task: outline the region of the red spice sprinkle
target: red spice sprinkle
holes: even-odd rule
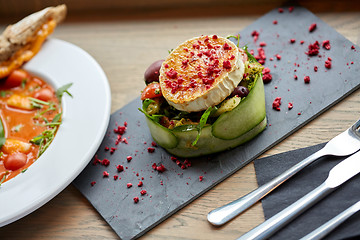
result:
[[[262,48],[263,47],[268,45],[264,42],[260,42],[259,44]]]
[[[92,187],[93,186],[96,184],[96,181],[93,181],[90,183]]]
[[[330,50],[331,47],[330,42],[329,40],[324,40],[322,43],[322,47],[326,49],[326,50]]]
[[[303,44],[305,42],[302,40],[301,39],[300,44]]]
[[[354,64],[353,60],[351,63],[352,64]]]
[[[153,163],[152,167],[155,171],[157,167],[156,163]]]
[[[277,60],[281,60],[281,55],[277,54],[275,55],[277,59]]]
[[[131,188],[132,186],[132,184],[131,183],[127,183],[127,188]]]
[[[307,55],[312,56],[316,56],[319,52],[319,47],[320,49],[318,41],[314,42],[313,44],[309,44],[308,48],[308,52],[306,52]]]
[[[125,120],[124,125],[126,128],[128,124]]]
[[[118,126],[117,129],[115,127],[114,132],[121,135],[123,135],[125,133],[126,129],[126,127],[124,126]]]
[[[162,164],[161,164],[157,166],[156,169],[157,171],[162,173],[163,172],[166,170],[165,166]]]
[[[294,75],[294,79],[297,80],[298,79],[297,75]]]
[[[109,147],[106,146],[104,149],[105,151],[109,151]]]
[[[199,181],[202,182],[203,180],[203,176],[199,176]]]
[[[230,61],[227,60],[223,62],[223,68],[227,69],[231,69],[231,65]]]
[[[332,58],[330,57],[327,58],[329,59],[327,60],[332,61]]]
[[[301,112],[299,112],[298,115],[301,115]]]
[[[218,36],[217,35],[213,35],[212,38],[214,39],[218,39]]]
[[[126,158],[129,163],[132,159],[132,156],[127,156]]]
[[[142,194],[140,195],[144,195],[148,192],[146,190],[143,190],[139,192]]]
[[[118,179],[118,175],[114,175],[113,177],[115,181],[116,180]]]
[[[106,171],[103,172],[103,177],[109,177],[109,173]]]
[[[166,68],[170,67],[169,66],[167,63],[163,66]]]
[[[281,13],[285,12],[284,11],[283,8],[278,8],[278,12]]]
[[[93,163],[93,165],[98,165],[96,164],[101,163],[101,160],[96,156],[98,155],[95,155]]]
[[[312,32],[316,29],[317,25],[316,23],[312,23],[309,27],[309,32]]]
[[[278,24],[278,22],[279,21],[275,20],[273,22],[274,25]]]
[[[186,169],[187,168],[185,164],[182,164],[181,167],[181,169]]]
[[[293,107],[293,103],[289,102],[288,104],[288,108],[290,111]]]
[[[289,12],[291,13],[294,9],[293,5],[292,7],[291,5],[288,9]]]
[[[305,84],[306,83],[310,83],[310,77],[309,76],[305,76],[304,79]]]
[[[181,164],[182,163],[178,160],[176,160],[176,163],[179,167]]]
[[[272,105],[273,109],[278,110],[276,111],[280,111],[281,99],[281,97],[276,97],[275,100],[274,100]]]
[[[167,77],[171,78],[169,79],[173,79],[177,78],[177,74],[179,74],[173,69],[170,70],[166,72],[165,72]]]
[[[314,66],[314,71],[317,72],[318,71],[318,67],[316,66]]]
[[[260,33],[254,30],[251,34],[252,37],[253,35],[254,41],[255,42],[256,42],[258,38],[259,34]]]
[[[270,57],[269,60],[272,61],[273,61],[273,57]]]
[[[142,187],[143,186],[143,182],[141,181],[139,181],[138,186],[138,187]]]
[[[176,157],[172,156],[169,158],[173,161],[176,161],[178,159]]]
[[[121,165],[117,165],[119,166],[116,166],[117,170],[119,171],[117,172],[122,172],[124,169],[125,168]]]
[[[112,155],[114,153],[117,148],[113,147],[111,147],[110,152]]]
[[[233,48],[227,43],[226,42],[223,46],[224,50],[230,50]]]
[[[295,43],[296,39],[290,39],[290,43]]]
[[[353,50],[356,48],[352,45],[351,48]]]
[[[134,203],[138,203],[139,201],[139,197],[134,197],[133,199]]]
[[[157,147],[157,143],[153,141],[152,141],[151,145],[154,147]]]
[[[184,163],[187,167],[191,167],[191,162],[190,161],[186,159],[184,162]]]
[[[262,72],[263,74],[263,82],[265,83],[269,83],[272,79],[272,75],[270,73],[270,69],[268,68],[264,68]]]
[[[331,61],[327,60],[325,62],[325,66],[328,70],[329,69],[333,66],[332,65]]]
[[[111,163],[110,162],[108,159],[103,159],[101,163],[102,165],[107,166]]]
[[[147,149],[149,153],[153,153],[155,150],[156,149],[152,147],[148,147],[148,149]]]

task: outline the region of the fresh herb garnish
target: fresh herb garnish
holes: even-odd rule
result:
[[[235,35],[237,36],[231,35],[230,35],[226,37],[227,39],[234,38],[237,40],[237,45],[236,43],[237,47],[241,47],[239,46],[240,44],[240,34]]]
[[[35,108],[42,108],[44,104],[45,105],[49,106],[51,104],[48,102],[46,102],[35,98],[29,97],[30,102],[31,100],[31,105]]]
[[[169,49],[171,50],[168,50],[169,55],[173,50],[174,49]]]
[[[1,185],[4,181],[5,181],[6,177],[9,173],[7,170],[0,181],[0,187]]]
[[[0,147],[2,147],[5,143],[6,139],[5,136],[5,132],[3,124],[1,118],[0,121]]]
[[[243,51],[244,49],[248,57],[250,63],[255,62],[257,62],[256,58],[251,54],[249,53],[247,49],[248,49],[248,47],[246,44],[243,48]]]
[[[11,131],[15,132],[19,132],[20,130],[24,125],[23,124],[19,124],[17,125],[12,128],[11,127]]]
[[[28,168],[24,169],[20,172],[22,173],[26,172],[28,169]]]
[[[199,123],[197,127],[198,133],[196,138],[192,144],[192,146],[195,146],[200,137],[202,128],[206,125],[208,118],[210,115],[213,109],[213,107],[209,107],[202,115],[200,119]]]
[[[68,83],[70,84],[67,84],[57,89],[56,94],[56,95],[60,102],[61,102],[61,99],[64,94],[65,93],[66,93],[71,97],[73,97],[71,93],[67,90],[72,86],[73,83]]]
[[[27,81],[26,77],[25,79],[22,79],[21,84],[21,88],[23,88],[24,89]]]

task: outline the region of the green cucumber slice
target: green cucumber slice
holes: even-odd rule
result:
[[[256,136],[260,133],[266,128],[267,122],[265,117],[259,124],[249,131],[238,137],[234,139],[229,140],[219,139],[212,135],[211,126],[207,126],[202,129],[201,135],[196,145],[192,147],[192,141],[196,138],[197,134],[197,130],[185,131],[172,131],[177,138],[179,140],[176,148],[166,149],[169,153],[177,156],[186,158],[200,156],[214,153],[219,152],[233,148],[246,142],[250,140]]]
[[[178,144],[178,140],[177,138],[171,131],[160,124],[150,119],[146,115],[146,120],[148,127],[149,125],[150,132],[155,142],[166,149],[168,149],[175,148]]]
[[[212,129],[212,135],[218,138],[227,140],[236,138],[242,135],[252,129],[260,123],[266,117],[265,100],[264,87],[263,82],[260,76],[256,80],[256,82],[253,88],[245,99],[241,101],[239,105],[231,111],[223,114],[214,122]]]

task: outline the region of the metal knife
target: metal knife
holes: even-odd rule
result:
[[[356,175],[360,172],[360,151],[347,158],[338,164],[330,170],[328,178],[318,187],[291,205],[256,227],[245,234],[237,240],[250,239],[265,239],[269,237],[295,218],[318,201],[323,198],[342,184]]]

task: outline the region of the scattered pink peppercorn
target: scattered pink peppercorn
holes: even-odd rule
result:
[[[127,188],[131,188],[132,186],[132,184],[131,183],[127,183]]]
[[[227,60],[223,62],[223,68],[227,69],[231,69],[231,64],[229,60]]]
[[[303,44],[304,42],[304,40],[302,40],[301,39],[300,44]]]
[[[138,203],[139,201],[139,197],[134,197],[133,199],[134,203]]]
[[[129,163],[132,159],[132,156],[127,156],[126,158]]]
[[[317,72],[318,71],[318,67],[316,66],[314,66],[314,71]]]
[[[293,12],[294,8],[295,7],[291,6],[288,8],[288,10],[290,13]]]
[[[294,79],[297,80],[298,79],[297,75],[294,75]]]
[[[116,166],[117,170],[119,171],[117,172],[122,172],[124,169],[125,168],[121,165],[117,165],[119,166]]]
[[[290,39],[290,43],[295,43],[296,41],[296,39]]]
[[[157,166],[156,169],[157,171],[162,173],[163,172],[166,170],[165,166],[162,164],[161,164]]]
[[[263,81],[265,84],[270,82],[272,79],[272,75],[270,73],[270,69],[268,68],[264,68],[262,72],[263,74]]]
[[[104,149],[105,151],[109,151],[109,147],[106,146]]]
[[[268,45],[264,42],[260,42],[259,45],[259,46],[263,47]]]
[[[274,56],[278,59],[276,60],[281,60],[281,55],[277,54]]]
[[[154,147],[157,147],[157,143],[153,141],[152,141],[151,145]]]
[[[147,149],[149,153],[153,153],[155,150],[156,149],[152,147],[148,147],[148,149]]]
[[[284,11],[283,8],[278,8],[278,12],[281,13],[285,12]]]
[[[331,61],[330,60],[326,60],[325,62],[325,66],[327,69],[331,69],[332,65]]]
[[[356,48],[352,45],[351,48],[353,50]]]
[[[276,111],[280,111],[281,99],[281,97],[276,97],[275,100],[274,100],[272,105],[273,109],[278,110]]]
[[[309,76],[305,76],[304,79],[305,84],[306,83],[310,83],[310,77]]]
[[[316,23],[312,23],[309,27],[309,32],[312,32],[316,29],[317,25]]]
[[[143,182],[141,181],[139,181],[138,186],[138,187],[142,187],[143,186]]]
[[[293,107],[293,103],[289,102],[288,104],[288,108],[290,111]]]
[[[141,190],[140,193],[142,195],[144,195],[148,192],[145,190]]]
[[[107,171],[103,171],[103,177],[109,177],[109,173]]]
[[[202,182],[203,180],[203,176],[199,176],[199,181]]]
[[[314,42],[313,44],[309,44],[308,48],[308,52],[305,53],[310,56],[314,56],[318,55],[319,51],[319,47],[320,49],[318,41]]]
[[[93,181],[90,183],[92,187],[93,186],[96,184],[96,181]]]
[[[330,42],[329,40],[324,40],[322,43],[322,47],[326,49],[326,50],[330,50],[331,47]]]
[[[113,177],[115,181],[116,180],[118,179],[118,175],[114,175]]]
[[[279,21],[275,20],[273,22],[274,25],[278,24],[278,22]]]
[[[107,166],[111,163],[110,162],[108,159],[103,159],[101,163],[102,165]]]

